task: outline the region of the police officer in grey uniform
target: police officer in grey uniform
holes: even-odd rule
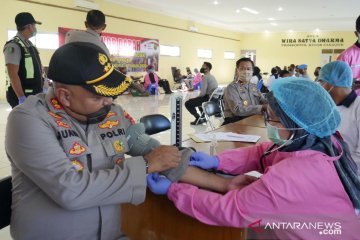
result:
[[[5,75],[6,77],[6,95],[8,103],[10,104],[12,108],[24,102],[27,96],[36,94],[42,92],[43,85],[42,72],[42,67],[38,51],[34,45],[28,40],[37,34],[36,24],[41,24],[41,22],[36,21],[30,13],[26,12],[23,12],[16,15],[15,20],[18,32],[17,32],[16,36],[5,44],[3,51],[5,57],[6,71]]]
[[[233,122],[238,121],[242,119],[256,114],[260,114],[266,110],[267,102],[258,89],[256,85],[250,82],[253,75],[254,63],[250,58],[240,58],[236,63],[236,73],[237,79],[231,83],[227,86],[224,92],[224,109],[225,121],[223,125]]]
[[[120,203],[140,204],[144,201],[146,189],[146,173],[164,171],[179,165],[180,157],[178,149],[172,146],[159,146],[144,156],[124,158],[129,149],[127,132],[135,121],[121,106],[114,104],[112,97],[123,93],[131,83],[130,79],[116,70],[103,50],[91,43],[67,43],[54,52],[49,65],[48,75],[54,82],[54,87],[50,89],[47,94],[41,93],[35,96],[29,96],[26,102],[13,110],[8,117],[6,132],[6,151],[12,166],[13,187],[11,224],[10,225],[11,234],[14,239],[107,239],[122,239],[119,207]]]
[[[65,43],[76,42],[89,42],[94,44],[100,47],[106,52],[109,57],[110,55],[109,51],[104,42],[102,42],[101,37],[101,33],[105,30],[106,26],[105,17],[104,13],[99,10],[90,10],[87,14],[85,23],[86,29],[86,31],[78,30],[72,30],[68,32],[67,33],[65,37]]]

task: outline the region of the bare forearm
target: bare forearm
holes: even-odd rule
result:
[[[227,186],[230,180],[219,176],[213,173],[211,173],[195,167],[189,166],[186,171],[184,175],[182,176],[180,181],[183,182],[191,184],[199,187],[202,188],[222,193],[227,192]]]

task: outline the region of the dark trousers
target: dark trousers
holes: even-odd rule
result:
[[[171,91],[169,83],[166,79],[162,79],[158,81],[158,85],[164,89],[165,93],[171,93]]]
[[[7,101],[10,105],[13,108],[17,106],[19,102],[18,98],[13,89],[11,88],[9,88],[7,92],[6,90],[6,97]]]
[[[6,97],[7,101],[10,105],[13,108],[17,106],[19,102],[18,98],[16,94],[12,88],[13,87],[9,87],[6,92]],[[25,96],[28,97],[30,95],[35,95],[41,92],[42,92],[42,90],[36,89],[32,91],[34,92],[32,93],[25,93]]]
[[[185,106],[188,111],[197,119],[200,118],[200,117],[196,110],[196,107],[198,107],[202,113],[202,108],[201,106],[203,102],[207,102],[209,100],[209,96],[207,95],[205,95],[205,96],[193,98],[185,102]]]

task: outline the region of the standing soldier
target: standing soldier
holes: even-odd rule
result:
[[[42,72],[42,67],[38,51],[34,45],[28,40],[37,34],[36,24],[40,24],[42,23],[35,20],[31,13],[23,12],[16,15],[15,20],[17,27],[17,33],[15,37],[6,43],[3,50],[5,58],[6,70],[6,94],[7,100],[13,109],[17,104],[21,104],[25,101],[27,96],[36,94],[42,92],[43,85]]]

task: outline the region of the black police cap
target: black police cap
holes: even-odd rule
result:
[[[93,44],[84,42],[73,42],[64,45],[55,51],[50,61],[48,72],[48,78],[56,82],[65,84],[82,86],[88,90],[98,95],[110,97],[118,96],[127,90],[130,85],[132,80],[128,77],[115,69],[109,58],[101,48]]]
[[[17,14],[15,18],[15,22],[18,28],[24,27],[25,26],[29,24],[43,24],[40,22],[35,20],[31,13],[27,12],[22,12],[18,14]]]

